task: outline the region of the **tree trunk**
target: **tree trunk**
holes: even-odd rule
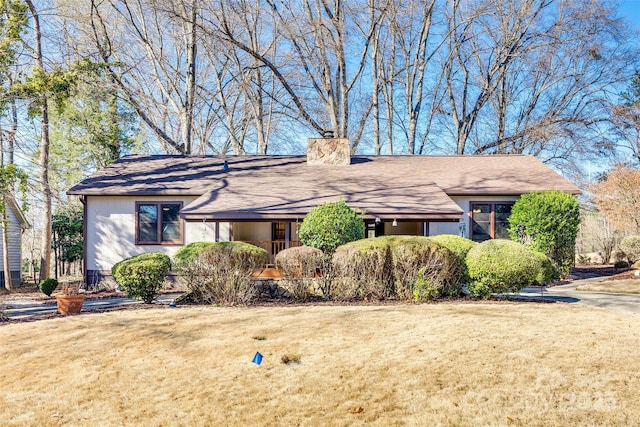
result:
[[[41,105],[41,140],[39,164],[39,178],[43,204],[42,230],[41,247],[40,280],[44,280],[48,277],[50,270],[51,247],[52,205],[51,191],[49,181],[49,126],[48,103],[47,95],[43,94],[40,99]],[[42,36],[39,18],[39,14],[32,0],[26,0],[27,5],[32,15],[33,19],[35,43],[34,50],[39,70],[43,73],[45,72],[42,49]]]

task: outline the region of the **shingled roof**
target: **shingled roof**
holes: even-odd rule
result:
[[[557,190],[579,195],[580,190],[532,156],[514,155],[492,155],[484,156],[354,156],[349,166],[308,166],[304,156],[127,156],[100,171],[70,189],[68,195],[102,196],[183,195],[202,196],[181,211],[185,219],[252,219],[285,218],[303,216],[311,208],[325,201],[343,199],[353,207],[366,210],[369,215],[394,215],[404,218],[432,218],[453,219],[460,218],[462,211],[448,196],[517,195],[534,191]]]

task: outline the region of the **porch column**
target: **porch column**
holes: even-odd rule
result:
[[[288,249],[290,246],[290,238],[291,222],[287,222],[285,228],[285,249]]]
[[[423,236],[429,236],[429,223],[430,222],[426,221],[422,223],[422,226]]]
[[[215,223],[215,242],[219,242],[220,240],[220,232],[219,223],[217,220]]]

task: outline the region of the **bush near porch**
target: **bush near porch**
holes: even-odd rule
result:
[[[178,251],[174,257],[179,281],[185,285],[192,293],[192,299],[200,303],[230,305],[245,304],[255,297],[256,291],[255,284],[251,277],[254,270],[263,266],[267,262],[268,256],[266,250],[248,243],[232,241],[234,242],[198,242],[190,244]]]

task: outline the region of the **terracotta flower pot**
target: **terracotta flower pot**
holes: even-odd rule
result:
[[[58,311],[61,315],[77,314],[81,311],[84,299],[84,295],[56,295]]]

